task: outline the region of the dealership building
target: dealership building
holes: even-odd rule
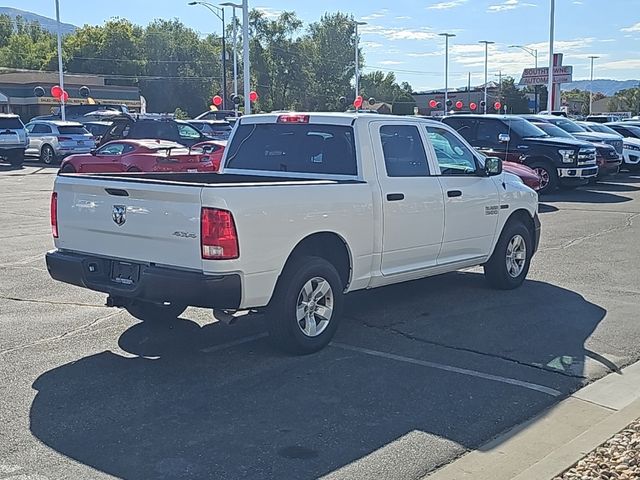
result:
[[[50,72],[0,69],[0,113],[11,113],[18,114],[25,123],[35,116],[50,114],[55,107],[59,106],[59,102],[50,95],[51,87],[59,83],[58,72]],[[118,104],[125,105],[132,111],[140,111],[141,105],[141,100],[139,88],[135,86],[113,85],[114,81],[110,78],[97,75],[86,75],[64,74],[65,88],[69,96],[67,103],[74,105],[95,103],[96,104]],[[81,97],[79,90],[84,86],[88,87],[90,91],[90,98]],[[45,95],[37,98],[34,91],[36,87],[43,87]]]

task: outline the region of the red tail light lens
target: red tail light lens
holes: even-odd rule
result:
[[[229,211],[211,208],[202,208],[201,215],[201,247],[202,258],[208,260],[224,260],[235,259],[239,257],[239,251],[238,238],[235,223],[232,215]]]
[[[217,156],[217,157],[212,158],[211,163],[212,161],[212,167],[214,172],[218,172],[220,171],[221,161],[221,156]]]
[[[59,234],[58,233],[57,208],[57,192],[53,192],[51,196],[50,214],[52,234],[54,238],[58,238]]]
[[[277,123],[298,124],[308,124],[310,119],[309,115],[293,114],[288,114],[286,115],[280,115],[277,120]]]

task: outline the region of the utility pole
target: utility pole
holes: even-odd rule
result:
[[[535,69],[538,70],[538,50],[528,47],[521,45],[510,45],[509,48],[518,48],[533,56],[535,60]],[[538,113],[539,107],[539,90],[538,85],[534,85],[534,92],[535,97],[534,104],[534,113]]]
[[[244,80],[243,78],[244,88],[245,114],[251,114],[250,86],[250,67],[249,44],[249,15],[248,0],[242,0],[243,16],[243,68]]]
[[[553,79],[554,75],[553,71],[554,67],[554,35],[555,13],[555,0],[550,0],[550,29],[549,52],[549,57],[548,92],[547,109],[550,114],[553,110],[554,102],[554,87],[553,89],[554,84]]]
[[[66,115],[64,93],[65,90],[64,85],[63,64],[62,57],[62,41],[60,17],[59,6],[59,0],[56,0],[55,3],[56,11],[57,33],[57,49],[58,57],[59,79],[59,84],[61,89],[63,93],[60,98],[61,108],[60,112],[62,121],[66,121]]]
[[[484,98],[484,114],[488,113],[487,112],[488,94],[487,88],[488,90],[488,45],[496,43],[496,42],[483,40],[483,41],[478,42],[485,45],[485,67]]]
[[[231,3],[233,2],[228,2],[220,4],[222,6],[228,6],[232,8],[233,14],[233,19],[232,17],[233,25],[233,70],[234,80],[233,84],[234,94],[234,99],[238,97],[238,65],[237,30],[237,24],[236,9],[242,9],[242,5]],[[234,111],[237,113],[238,107],[234,100]]]
[[[593,101],[593,96],[594,64],[594,60],[599,58],[599,56],[589,56],[590,62],[590,84],[589,91],[590,89],[589,104],[589,115],[593,114],[592,113]]]
[[[359,41],[358,26],[366,25],[368,22],[354,21],[355,29],[355,97],[357,98],[359,95],[359,83],[360,79],[359,62]]]
[[[455,37],[455,34],[447,33],[440,33],[439,36],[445,37],[445,87],[444,108],[446,113],[448,106],[448,68],[449,60],[448,62],[449,48],[449,38]]]

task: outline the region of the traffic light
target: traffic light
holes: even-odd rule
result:
[[[449,98],[446,102],[446,104],[447,108],[451,108],[453,105],[453,101],[450,99]]]

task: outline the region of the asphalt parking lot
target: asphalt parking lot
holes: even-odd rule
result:
[[[478,269],[348,296],[346,317],[332,345],[316,355],[290,358],[270,349],[262,318],[246,319],[231,327],[212,322],[207,310],[190,309],[173,325],[152,325],[136,321],[125,312],[104,307],[105,296],[51,281],[42,257],[51,246],[48,206],[55,171],[30,164],[19,170],[0,167],[0,479],[28,480],[65,479],[317,479],[421,479],[424,475],[556,403],[585,384],[640,359],[640,175],[623,174],[603,185],[555,194],[541,203],[542,243],[524,287],[512,292],[490,291]]]

